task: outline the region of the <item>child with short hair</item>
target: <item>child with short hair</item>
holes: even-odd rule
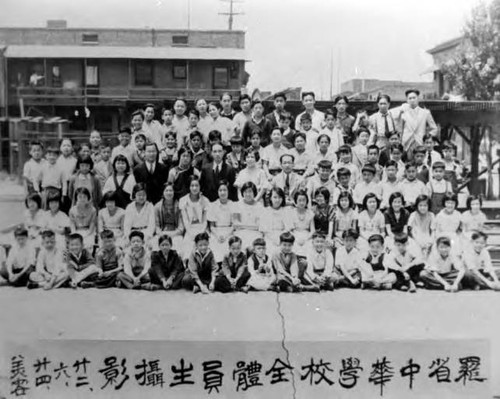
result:
[[[436,251],[432,251],[427,261],[425,269],[420,274],[420,278],[426,289],[443,289],[448,292],[457,292],[461,287],[461,282],[465,275],[466,271],[461,260],[451,253],[451,240],[447,237],[439,237],[436,241]]]
[[[124,225],[125,211],[116,205],[117,197],[115,192],[107,192],[103,197],[103,202],[105,207],[98,211],[98,232],[102,237],[102,233],[107,230],[113,232],[113,237],[118,247],[124,247]]]
[[[305,134],[307,138],[307,142],[306,147],[309,152],[312,153],[316,152],[317,148],[317,139],[319,135],[319,131],[315,128],[313,128],[312,118],[310,114],[306,112],[300,115],[299,121],[299,127],[301,127],[297,130]]]
[[[257,130],[250,132],[250,142],[251,144],[246,150],[247,153],[254,152],[258,152],[261,159],[264,151],[264,147],[261,144],[261,132]],[[258,165],[261,166],[261,163]]]
[[[382,167],[379,163],[379,158],[380,150],[378,146],[376,145],[370,145],[367,149],[367,165],[370,165],[374,167],[376,172],[375,173],[374,182],[378,183],[379,182],[381,181],[383,172],[383,168]]]
[[[6,270],[2,277],[4,277],[8,284],[15,287],[19,287],[26,286],[29,280],[30,274],[35,271],[36,257],[36,251],[29,241],[28,230],[23,227],[17,227],[14,231],[14,235],[15,241],[11,248],[6,261]]]
[[[352,151],[350,145],[342,145],[338,151],[339,161],[336,166],[334,173],[339,169],[343,167],[349,169],[351,173],[351,186],[354,188],[356,184],[360,179],[360,169],[351,161],[352,157]]]
[[[182,280],[184,276],[184,266],[180,256],[176,250],[172,249],[172,237],[166,234],[160,234],[158,241],[159,250],[152,253],[151,258],[151,267],[150,272],[151,282],[161,288],[168,290],[176,290],[181,288]]]
[[[182,98],[177,98],[174,103],[173,108],[174,113],[172,123],[176,130],[177,134],[177,142],[178,148],[187,144],[189,137],[191,130],[192,132],[194,120],[192,120],[190,124],[189,117],[185,115],[187,107],[186,101]],[[193,128],[196,128],[195,124]],[[197,123],[199,119],[195,122]]]
[[[431,210],[434,214],[438,214],[443,208],[443,199],[446,193],[453,193],[451,183],[444,179],[445,166],[442,161],[437,161],[432,164],[432,177],[427,184],[427,189],[429,193],[431,202]]]
[[[336,123],[335,112],[331,109],[327,109],[325,112],[325,126],[320,132],[320,134],[324,134],[328,135],[331,141],[330,146],[330,150],[335,153],[339,150],[339,148],[345,144],[343,134],[343,129]]]
[[[334,287],[333,268],[334,264],[333,255],[326,245],[325,236],[320,233],[314,232],[312,236],[312,248],[307,255],[307,269],[305,274],[309,280],[303,282],[305,283],[311,282],[313,287],[317,287],[319,289],[323,289],[327,291],[333,291]]]
[[[96,254],[96,266],[100,271],[99,275],[95,281],[94,284],[96,288],[111,288],[116,286],[117,278],[118,274],[123,270],[123,252],[116,245],[114,231],[105,229],[100,232],[100,239],[101,245]]]
[[[451,183],[453,193],[456,193],[458,188],[459,183],[462,181],[463,168],[459,161],[455,157],[455,147],[450,141],[445,141],[442,145],[443,160],[445,167],[445,173],[444,178]]]
[[[380,202],[377,196],[373,193],[369,193],[363,198],[362,209],[363,209],[360,213],[358,219],[358,224],[360,235],[360,240],[358,240],[358,248],[363,252],[367,251],[369,246],[369,238],[373,235],[385,235],[385,220],[384,216],[379,209],[380,205]]]
[[[405,177],[405,163],[403,162],[404,148],[402,144],[398,143],[399,144],[394,144],[390,146],[390,158],[385,164],[386,167],[390,161],[394,161],[397,166],[397,180],[402,181]],[[387,178],[383,172],[382,180],[385,180]]]
[[[138,165],[143,163],[145,159],[145,149],[147,140],[145,134],[143,132],[135,134],[133,141],[135,150],[134,149],[133,156],[133,160],[132,167],[134,167]]]
[[[79,188],[87,188],[91,201],[97,209],[98,208],[102,197],[102,192],[100,182],[95,176],[92,170],[93,168],[93,162],[89,155],[84,157],[79,157],[77,162],[76,171],[70,180],[68,190],[68,195],[73,205],[76,203],[76,193]]]
[[[125,252],[123,258],[123,271],[119,272],[116,278],[117,282],[116,284],[118,288],[135,289],[142,289],[152,291],[158,290],[158,287],[152,284],[149,274],[151,263],[151,257],[150,253],[145,246],[145,234],[141,231],[133,230],[128,237],[130,244],[129,248]]]
[[[56,245],[60,248],[64,248],[66,244],[66,237],[71,230],[71,223],[69,217],[65,213],[60,210],[61,206],[61,197],[58,196],[54,197],[48,197],[48,206],[49,210],[45,212],[43,222],[42,230],[50,230],[55,233]]]
[[[490,255],[486,247],[487,241],[487,235],[480,231],[476,231],[471,234],[472,246],[472,250],[468,251],[464,253],[464,262],[468,272],[468,279],[471,280],[472,289],[476,290],[481,289],[491,289],[496,291],[500,291],[500,269],[496,269],[493,267]]]
[[[332,171],[332,162],[325,160],[321,160],[317,166],[317,173],[308,180],[307,185],[307,190],[309,197],[311,203],[313,203],[315,196],[316,191],[321,187],[326,188],[329,192],[329,197],[328,204],[333,206],[333,201],[337,190],[335,181],[330,178]]]
[[[420,279],[420,274],[424,268],[425,264],[421,254],[417,253],[410,244],[408,235],[404,232],[394,236],[394,248],[387,257],[388,268],[396,275],[396,282],[394,287],[402,291],[408,291],[412,293],[416,292],[416,287],[421,284]]]
[[[392,194],[396,192],[400,192],[400,182],[397,177],[398,173],[398,164],[393,160],[389,160],[385,167],[384,173],[384,177],[381,183],[382,195],[381,209],[387,209],[389,206],[389,199]]]
[[[421,181],[426,185],[429,181],[429,168],[424,164],[424,160],[426,155],[426,148],[423,146],[417,146],[414,151],[413,158],[413,162],[415,163],[417,170],[417,179]]]
[[[128,162],[130,166],[134,166],[134,155],[135,149],[131,142],[131,132],[130,128],[122,128],[118,135],[119,145],[113,148],[111,156],[112,162],[118,155],[122,155],[126,157]]]
[[[123,226],[124,238],[128,238],[132,231],[138,231],[142,232],[144,236],[143,238],[148,246],[152,245],[150,241],[154,234],[156,225],[155,224],[155,219],[154,206],[147,200],[146,187],[145,183],[138,183],[133,187],[132,196],[133,201],[128,205],[125,211]]]
[[[168,134],[173,134],[175,140],[177,136],[176,131],[176,129],[173,124],[173,118],[174,114],[172,109],[164,107],[161,112],[161,118],[163,123],[161,125],[161,130],[164,141]],[[162,141],[162,147],[164,147],[166,142]]]
[[[329,247],[333,247],[333,238],[335,214],[334,206],[329,204],[330,200],[330,191],[325,187],[320,187],[315,191],[313,196],[314,200],[312,209],[314,214],[314,230],[319,233],[323,234],[326,238],[327,243]]]
[[[32,243],[35,248],[40,248],[41,240],[40,233],[43,227],[45,218],[45,212],[41,209],[42,199],[38,194],[34,193],[27,196],[25,202],[26,210],[24,213],[24,227],[28,230],[30,242]]]
[[[36,271],[32,272],[29,277],[28,288],[36,288],[40,287],[46,290],[62,287],[68,281],[69,277],[64,260],[64,250],[56,245],[56,236],[54,232],[50,230],[46,230],[41,233],[42,241],[42,247],[38,255],[36,266]]]
[[[76,202],[70,210],[69,215],[71,231],[74,233],[79,233],[84,243],[85,247],[91,251],[95,243],[95,236],[97,224],[97,211],[91,203],[90,200],[90,194],[87,188],[81,187],[75,191]]]
[[[33,193],[39,192],[39,186],[41,181],[40,176],[42,168],[46,161],[43,157],[43,147],[42,143],[37,141],[30,142],[30,159],[26,161],[23,167],[23,181],[26,195]]]
[[[414,211],[416,198],[420,195],[427,195],[427,189],[425,185],[421,180],[417,179],[417,165],[413,162],[408,162],[405,167],[406,171],[406,177],[400,184],[400,189],[405,199],[407,208],[410,212]]]
[[[357,247],[358,232],[354,229],[347,229],[342,234],[342,240],[344,245],[337,248],[335,256],[334,283],[337,288],[343,287],[352,288],[360,288],[361,284],[361,272],[364,266],[364,261],[361,253]]]
[[[87,143],[81,143],[79,147],[78,146],[77,154],[78,158],[84,158],[88,157],[91,158],[91,154],[90,145]]]
[[[362,181],[358,182],[354,188],[353,197],[356,204],[361,207],[363,200],[367,194],[371,193],[375,194],[379,201],[382,197],[382,193],[381,186],[375,182],[376,169],[373,165],[367,164],[362,169]]]
[[[293,143],[294,147],[289,150],[289,154],[294,157],[294,172],[306,178],[314,174],[314,164],[313,155],[309,153],[306,149],[306,138],[305,134],[301,132],[298,132],[294,134]]]
[[[111,144],[107,141],[101,144],[99,148],[99,156],[100,160],[94,164],[94,171],[97,178],[100,183],[101,187],[101,192],[107,180],[113,173],[113,168],[111,160]]]
[[[65,171],[61,169],[59,165],[57,165],[57,161],[59,154],[59,149],[56,147],[48,147],[46,154],[46,161],[42,167],[40,173],[40,188],[39,190],[42,194],[43,209],[48,210],[47,201],[48,196],[61,196],[63,197],[67,195],[68,188]]]
[[[247,283],[250,277],[247,267],[247,257],[242,250],[242,239],[236,236],[233,236],[228,239],[229,254],[226,254],[223,259],[221,268],[221,272],[215,281],[215,290],[224,293],[235,291],[239,291],[247,293],[249,289]]]
[[[424,164],[429,168],[431,168],[434,163],[442,160],[442,157],[440,153],[434,150],[435,143],[435,139],[431,134],[427,133],[423,135],[423,141],[426,152],[424,160]]]
[[[342,246],[343,244],[342,238],[345,231],[352,229],[357,229],[358,214],[355,210],[355,204],[353,198],[349,192],[342,192],[339,196],[337,202],[337,206],[335,214],[334,234],[337,245]]]
[[[378,234],[374,234],[368,238],[369,250],[367,255],[364,259],[366,266],[362,273],[362,283],[361,288],[369,288],[383,290],[391,290],[395,282],[396,284],[396,276],[393,272],[389,270],[387,262],[385,258],[384,249],[384,239],[382,235]]]
[[[368,157],[368,146],[367,144],[370,137],[370,132],[365,128],[360,128],[357,132],[357,144],[352,147],[352,153],[353,163],[360,169],[367,163]]]
[[[62,138],[60,145],[60,154],[57,160],[57,164],[61,170],[65,171],[65,179],[67,185],[71,176],[74,172],[76,168],[77,159],[74,155],[73,143],[71,138]]]
[[[388,145],[383,148],[380,153],[379,160],[380,165],[384,167],[388,161],[392,158],[391,155],[391,150],[392,146],[397,145],[402,145],[399,133],[396,131],[394,131],[389,133],[388,141]],[[405,151],[403,150],[402,156],[401,158],[404,163],[408,159]]]
[[[281,170],[280,160],[281,156],[288,152],[287,148],[282,144],[282,132],[280,128],[276,128],[272,130],[271,137],[271,144],[265,147],[262,153],[262,158],[263,168],[267,174],[269,181],[274,176],[278,174]]]
[[[461,216],[460,212],[456,210],[458,203],[457,194],[446,193],[443,199],[443,204],[444,208],[436,215],[435,222],[435,230],[436,238],[445,235],[451,240],[453,252],[456,255],[460,255],[463,249],[460,244],[459,235],[458,235],[461,230]]]
[[[411,236],[420,248],[422,252],[424,259],[427,259],[432,246],[435,227],[435,215],[430,210],[430,200],[428,196],[424,195],[420,195],[416,200],[415,205],[415,211],[410,216],[408,223],[408,227],[411,233]]]
[[[174,131],[169,131],[165,133],[164,142],[164,146],[160,152],[159,157],[160,161],[166,166],[167,166],[169,170],[177,163],[178,159],[178,155],[176,143],[176,135]]]
[[[291,127],[292,119],[292,115],[288,112],[285,111],[280,114],[279,121],[279,127],[283,128],[282,144],[288,149],[294,148],[294,139],[296,132]]]
[[[337,169],[336,174],[337,180],[337,184],[336,197],[334,197],[334,204],[337,204],[339,195],[344,192],[348,193],[352,196],[354,192],[353,187],[350,182],[351,178],[351,171],[348,169],[343,167]]]
[[[90,151],[90,155],[95,165],[97,163],[101,160],[100,147],[102,140],[102,138],[100,132],[96,130],[92,130],[90,133],[89,137]]]
[[[294,203],[295,207],[291,209],[288,215],[291,221],[291,231],[296,238],[295,246],[297,255],[302,256],[307,256],[312,244],[312,237],[315,231],[314,224],[314,213],[308,208],[309,200],[306,190],[298,190],[294,196]]]
[[[219,273],[219,268],[215,260],[213,253],[209,247],[209,235],[205,232],[201,232],[196,235],[194,239],[195,244],[195,248],[191,253],[188,260],[188,269],[182,281],[183,288],[194,291],[192,292],[194,293],[202,292],[200,293],[207,294],[214,291],[215,287],[215,281]]]
[[[228,153],[226,160],[228,165],[232,166],[236,173],[238,173],[246,167],[245,156],[246,155],[243,149],[243,140],[240,136],[236,136],[231,138],[230,142],[231,146],[231,152]]]
[[[481,211],[482,201],[482,197],[479,195],[470,195],[467,199],[466,204],[467,210],[462,213],[461,218],[461,226],[464,245],[465,244],[470,241],[473,232],[478,231],[483,231],[485,227],[487,220],[485,213]]]
[[[299,292],[302,290],[302,286],[299,271],[300,273],[297,255],[293,251],[293,245],[295,241],[295,237],[289,232],[285,232],[280,235],[279,242],[280,249],[272,255],[272,263],[277,275],[277,285],[281,291],[290,292]]]
[[[390,195],[389,202],[389,207],[384,213],[386,228],[387,237],[392,241],[396,235],[403,233],[408,234],[408,222],[410,214],[404,207],[405,203],[403,194],[399,192],[396,192]],[[389,244],[389,249],[391,246]]]
[[[95,262],[91,254],[84,246],[84,241],[83,236],[77,233],[69,234],[68,241],[68,250],[65,255],[65,259],[70,280],[70,287],[75,288],[79,287],[84,288],[93,287],[95,279],[103,272],[95,265]]]
[[[259,291],[265,291],[276,290],[276,275],[269,256],[266,253],[266,241],[262,238],[258,238],[253,241],[253,250],[251,255],[248,259],[248,265],[247,267],[250,277],[247,283],[248,287],[252,290]]]
[[[189,135],[189,143],[188,147],[189,147],[193,155],[193,159],[192,163],[195,168],[201,170],[203,161],[205,154],[203,139],[202,133],[197,130],[192,130]]]

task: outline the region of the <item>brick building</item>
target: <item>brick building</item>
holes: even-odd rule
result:
[[[18,116],[24,114],[58,116],[71,120],[75,129],[89,129],[116,130],[127,118],[130,110],[147,102],[167,103],[180,96],[190,99],[203,97],[209,100],[217,98],[223,91],[239,94],[249,78],[245,70],[245,31],[143,29],[67,28],[65,21],[49,21],[46,28],[0,28],[0,44],[2,51],[0,61],[0,109],[3,116]]]

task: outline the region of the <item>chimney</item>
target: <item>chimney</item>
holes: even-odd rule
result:
[[[67,21],[65,20],[47,20],[46,24],[46,28],[49,29],[66,29],[67,27]]]

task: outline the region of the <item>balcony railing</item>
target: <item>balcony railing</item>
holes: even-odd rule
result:
[[[11,100],[17,102],[20,98],[27,104],[58,104],[65,105],[86,103],[93,104],[116,103],[130,101],[156,101],[183,97],[187,99],[193,99],[201,97],[208,100],[217,99],[223,93],[228,92],[234,96],[238,96],[241,90],[228,89],[175,88],[125,87],[76,87],[72,88],[66,87],[18,87],[10,93],[17,98]]]

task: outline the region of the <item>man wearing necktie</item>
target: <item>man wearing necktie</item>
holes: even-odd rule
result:
[[[229,199],[232,201],[238,201],[237,192],[234,186],[236,175],[235,170],[228,164],[224,160],[224,151],[223,146],[217,143],[212,145],[212,150],[211,154],[214,161],[201,169],[200,182],[201,190],[206,197],[212,202],[218,199],[218,189],[220,181],[225,180],[228,182],[229,194]]]
[[[145,183],[146,186],[147,200],[153,204],[157,203],[162,197],[164,186],[168,177],[168,171],[167,167],[159,163],[158,162],[158,150],[156,144],[151,142],[146,144],[145,151],[145,161],[134,168],[133,173],[137,183]]]

